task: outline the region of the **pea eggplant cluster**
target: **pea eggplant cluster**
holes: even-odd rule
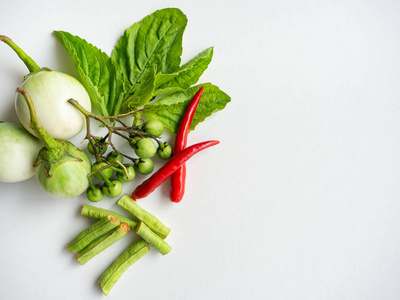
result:
[[[129,126],[118,116],[108,118],[97,115],[85,110],[76,100],[70,98],[69,102],[82,112],[87,119],[87,132],[86,139],[88,140],[87,151],[94,156],[95,161],[88,176],[89,186],[86,193],[89,200],[93,202],[101,201],[106,196],[112,198],[118,197],[122,192],[124,182],[130,182],[134,180],[137,173],[143,175],[147,175],[153,172],[154,168],[153,157],[156,156],[161,159],[166,160],[170,158],[172,154],[172,147],[166,142],[161,142],[161,136],[164,130],[163,124],[157,120],[149,120],[145,121],[134,118],[134,124]],[[99,119],[108,130],[106,136],[95,136],[90,133],[90,118]],[[115,147],[112,138],[115,135],[124,138],[129,144],[135,155],[123,153]],[[126,164],[126,160],[131,161]]]

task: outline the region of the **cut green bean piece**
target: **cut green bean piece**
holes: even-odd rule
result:
[[[135,232],[140,236],[152,246],[158,250],[163,256],[171,251],[171,246],[165,242],[162,238],[149,229],[143,222],[140,222],[137,227],[136,226]]]
[[[78,262],[83,265],[95,256],[113,244],[125,235],[130,231],[130,227],[125,223],[121,223],[118,227],[109,233],[102,236],[91,243],[84,249],[78,253],[77,258]]]
[[[82,250],[97,238],[103,235],[116,227],[121,223],[116,217],[109,215],[101,219],[91,226],[86,229],[82,231],[67,245],[67,249],[71,252],[74,253],[78,252]]]
[[[167,237],[170,231],[170,229],[166,226],[154,216],[139,206],[132,198],[127,195],[123,195],[118,201],[117,204],[123,208],[130,213],[139,220],[146,224],[151,230],[163,238]]]
[[[123,222],[129,225],[132,231],[135,229],[138,223],[135,221],[124,217],[114,212],[100,208],[88,205],[83,205],[81,212],[81,215],[93,218],[99,220],[107,216],[107,215],[111,215],[118,219],[121,222]]]
[[[137,242],[133,244],[123,252],[105,272],[99,280],[99,284],[104,294],[107,296],[112,288],[122,275],[127,269],[142,257],[149,251],[149,244],[145,241],[141,239]]]

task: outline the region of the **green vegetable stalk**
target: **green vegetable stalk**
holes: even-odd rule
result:
[[[171,246],[165,242],[162,238],[149,229],[143,222],[140,222],[137,227],[136,226],[135,232],[145,240],[152,246],[158,250],[162,255],[164,255],[168,254],[171,250]]]
[[[166,226],[154,216],[142,208],[134,201],[128,195],[124,195],[118,200],[117,204],[123,208],[130,213],[139,220],[146,224],[148,228],[149,228],[158,235],[163,238],[167,237],[170,231],[170,229]]]
[[[106,271],[99,280],[99,284],[104,294],[108,295],[112,288],[126,270],[148,252],[150,248],[147,242],[140,240],[133,244],[120,255],[114,262]]]
[[[85,248],[80,252],[78,253],[77,258],[78,262],[83,265],[98,254],[113,244],[128,233],[130,231],[130,227],[125,223],[121,223],[118,227],[109,233],[100,237],[92,242]]]
[[[109,215],[101,219],[91,226],[79,233],[67,246],[68,250],[73,253],[78,252],[82,250],[92,242],[99,237],[103,235],[121,224],[115,217]]]

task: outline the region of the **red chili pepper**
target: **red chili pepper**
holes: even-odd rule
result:
[[[137,187],[132,194],[131,197],[134,200],[146,197],[148,195],[152,192],[166,180],[170,176],[183,164],[190,158],[197,153],[211,146],[218,145],[219,141],[212,140],[210,141],[202,142],[188,147],[183,150],[174,156],[163,166],[149,178]]]
[[[204,89],[202,86],[199,91],[195,95],[189,104],[182,119],[175,139],[175,143],[173,151],[173,155],[174,155],[185,149],[187,144],[187,139],[191,124],[194,115]],[[173,202],[179,202],[182,200],[185,190],[186,172],[186,168],[185,164],[181,164],[183,165],[173,173],[171,177],[170,200]]]

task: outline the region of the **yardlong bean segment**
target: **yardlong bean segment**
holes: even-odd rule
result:
[[[142,222],[141,221],[137,227],[136,226],[135,232],[145,240],[152,246],[158,250],[162,255],[168,254],[171,250],[171,246],[167,243],[159,236],[152,231]]]
[[[107,295],[115,284],[126,270],[148,252],[150,248],[148,243],[142,239],[137,242],[133,244],[127,249],[123,252],[106,271],[99,280],[99,284],[104,294]]]
[[[110,215],[101,219],[91,226],[84,230],[79,233],[67,246],[68,250],[73,253],[78,252],[82,250],[97,238],[103,235],[118,226],[121,223],[113,216]]]
[[[119,220],[121,222],[123,222],[129,225],[132,231],[135,229],[138,223],[135,221],[122,216],[112,211],[107,210],[100,208],[88,205],[83,205],[81,212],[81,215],[84,216],[93,218],[99,220],[109,215],[113,216]]]
[[[134,201],[127,195],[125,195],[119,199],[117,203],[120,206],[130,213],[139,220],[146,224],[148,228],[150,228],[153,232],[157,234],[163,238],[167,237],[170,231],[170,229],[166,226],[154,216],[142,208]]]
[[[118,227],[109,233],[102,236],[91,243],[84,249],[78,253],[77,258],[78,262],[83,265],[95,256],[113,244],[128,233],[130,231],[130,227],[125,223],[121,223]]]

